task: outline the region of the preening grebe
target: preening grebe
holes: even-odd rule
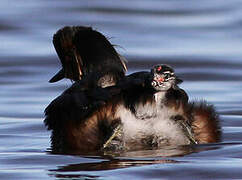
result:
[[[91,85],[104,87],[114,85],[119,79],[123,78],[127,70],[126,65],[124,58],[119,55],[114,48],[110,43],[105,37],[105,36],[89,27],[73,26],[75,27],[65,27],[61,29],[54,35],[53,39],[53,43],[62,64],[62,69],[48,82],[55,82],[60,80],[65,77],[75,81],[86,78],[89,80],[91,75],[92,82],[89,81],[91,87]]]
[[[107,39],[99,39],[100,33],[96,32],[85,35],[86,28],[82,27],[67,27],[57,32],[54,38],[55,47],[66,44],[67,35],[71,39],[71,43],[77,50],[70,52],[68,57],[72,57],[70,61],[66,57],[66,47],[56,48],[64,69],[60,74],[64,73],[65,77],[77,81],[61,95],[51,102],[45,111],[45,124],[52,133],[51,139],[53,152],[81,152],[103,150],[125,150],[149,148],[158,148],[163,146],[176,145],[182,145],[217,142],[220,138],[220,129],[218,121],[218,117],[213,107],[205,102],[189,102],[186,92],[177,86],[183,81],[176,76],[173,69],[167,65],[157,65],[152,68],[150,72],[138,72],[124,77],[126,67],[124,63],[113,48],[104,46],[95,46],[96,40],[100,44]],[[106,79],[113,79],[113,77],[118,79],[110,83],[98,83],[101,82],[111,82]],[[114,53],[116,60],[112,60],[113,56],[109,52],[111,48]],[[66,62],[71,62],[71,68],[67,68]],[[118,76],[115,72],[117,68],[121,72]],[[102,74],[98,72],[102,70],[98,66],[105,69]],[[89,43],[89,46],[80,45],[83,43]],[[109,60],[114,63],[110,67]],[[97,52],[98,56],[92,57]],[[106,46],[112,46],[109,42]],[[91,40],[87,42],[82,39]],[[91,53],[90,48],[94,51]],[[95,67],[95,63],[99,64]],[[64,32],[65,36],[61,35]]]

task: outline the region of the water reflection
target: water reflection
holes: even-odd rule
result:
[[[72,172],[91,171],[97,171],[108,170],[124,168],[132,167],[136,166],[140,166],[156,164],[178,163],[180,162],[178,161],[166,159],[154,160],[138,160],[128,159],[124,160],[116,159],[112,159],[114,160],[103,161],[99,163],[88,163],[72,164],[65,166],[57,168],[59,169],[54,170],[50,170],[50,171],[59,172]]]
[[[175,147],[171,149],[149,150],[128,152],[122,153],[117,156],[117,154],[103,155],[99,156],[101,161],[97,162],[85,163],[81,163],[69,164],[64,166],[60,166],[56,169],[49,169],[49,175],[52,176],[66,178],[64,177],[79,178],[86,177],[91,179],[93,178],[97,178],[97,176],[92,176],[92,172],[96,172],[99,171],[103,172],[109,170],[114,170],[133,167],[140,167],[145,166],[144,170],[145,169],[152,165],[173,164],[171,165],[180,164],[184,164],[191,163],[192,159],[187,161],[185,158],[179,159],[178,157],[188,154],[196,152],[196,153],[204,151],[210,151],[217,150],[225,146],[232,145],[232,144],[212,144],[208,145],[201,145],[191,146]],[[93,155],[93,158],[97,159],[97,156]],[[151,176],[157,176],[158,174],[154,175]],[[92,156],[86,156],[91,158]],[[101,177],[106,175],[100,175]],[[166,156],[171,156],[169,157]],[[196,161],[198,160],[193,160]]]

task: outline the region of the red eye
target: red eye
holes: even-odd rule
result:
[[[160,70],[161,72],[162,66],[159,66],[157,69],[158,73]]]

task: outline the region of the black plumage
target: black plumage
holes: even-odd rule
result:
[[[60,59],[62,64],[62,69],[49,82],[55,82],[65,77],[75,81],[92,76],[92,78],[87,78],[92,80],[99,86],[106,87],[106,86],[115,84],[118,80],[124,77],[126,70],[126,63],[124,59],[119,55],[111,44],[104,35],[99,32],[94,30],[90,27],[75,26],[71,27],[67,26],[57,31],[53,38],[53,43],[57,53]]]

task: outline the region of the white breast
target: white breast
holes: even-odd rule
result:
[[[164,96],[164,93],[158,93],[154,96],[156,103],[152,105],[150,104],[146,104],[144,105],[141,103],[135,106],[137,113],[140,114],[147,114],[149,118],[142,119],[134,114],[129,110],[123,106],[119,106],[119,116],[121,117],[121,121],[123,125],[124,140],[126,144],[137,144],[142,145],[146,140],[151,138],[158,146],[167,145],[180,145],[189,144],[189,140],[184,134],[180,126],[175,121],[170,119],[171,115],[172,117],[179,114],[173,110],[169,108],[164,106],[162,100]]]

